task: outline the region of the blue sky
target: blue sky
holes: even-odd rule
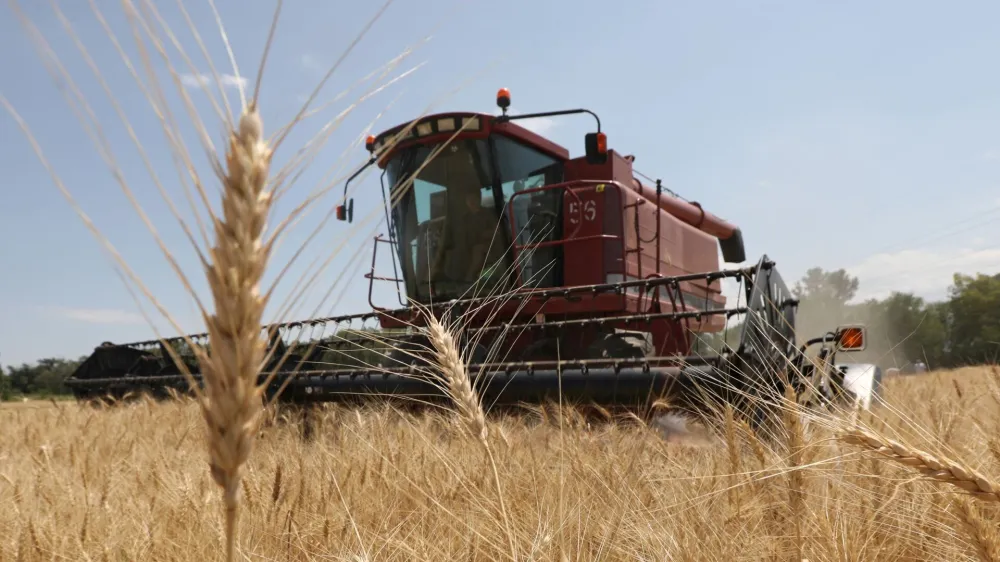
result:
[[[355,108],[334,130],[313,164],[277,205],[277,216],[365,159],[357,143],[377,116],[376,131],[409,119],[428,108],[494,111],[493,94],[501,85],[512,89],[514,109],[522,112],[585,106],[600,114],[611,148],[636,155],[636,168],[742,227],[751,259],[767,252],[790,282],[811,266],[844,267],[861,278],[861,296],[882,296],[894,288],[941,299],[954,272],[998,272],[1000,260],[1000,76],[994,71],[1000,40],[995,30],[1000,4],[985,1],[948,3],[885,1],[630,2],[623,9],[592,1],[481,2],[396,0],[349,55],[317,99],[328,100],[412,46],[415,50],[382,81],[422,66]],[[124,342],[153,335],[111,262],[71,210],[8,113],[0,111],[0,163],[5,177],[0,193],[0,259],[6,273],[0,281],[0,364],[13,364],[53,355],[79,356],[104,340]],[[59,175],[92,219],[185,330],[200,330],[197,311],[44,66],[18,19],[9,11],[0,21],[0,90],[25,120]],[[335,3],[286,2],[264,78],[261,103],[267,131],[285,124],[381,5],[374,2]],[[202,296],[205,292],[192,250],[156,189],[114,109],[47,2],[22,2],[22,7],[66,65],[97,115],[127,181]],[[371,238],[383,225],[353,228],[331,221],[287,277],[298,279],[312,260],[336,254],[294,316],[368,311],[367,284],[361,277],[370,259]],[[108,81],[171,197],[187,210],[169,147],[148,102],[131,77],[86,2],[62,2],[62,9]],[[272,3],[216,0],[242,74],[253,80],[273,8]],[[223,130],[194,75],[209,70],[174,1],[156,5],[190,56],[194,69],[170,51],[214,143],[221,144]],[[369,81],[299,126],[278,151],[279,165],[375,82]],[[232,74],[206,2],[184,3],[219,71]],[[535,128],[579,155],[592,122],[574,117],[536,123]],[[200,174],[211,176],[207,159],[158,58],[155,63]],[[138,53],[119,2],[95,2],[131,57]],[[332,194],[291,234],[274,261],[280,266],[334,203]],[[356,187],[356,216],[381,215],[378,176],[370,175]],[[392,294],[376,294],[376,304],[391,304]],[[143,300],[156,325],[169,328]],[[293,284],[284,281],[277,294],[283,298]]]

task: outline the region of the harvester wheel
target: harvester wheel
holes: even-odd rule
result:
[[[430,340],[424,336],[419,336],[414,338],[394,343],[393,347],[378,361],[383,368],[398,368],[402,366],[423,366],[433,363],[433,356],[434,352]],[[484,363],[488,357],[488,351],[482,344],[465,341],[461,341],[460,346],[463,359],[468,363]]]
[[[639,332],[616,332],[604,335],[591,344],[588,348],[588,357],[595,359],[600,358],[623,359],[639,359],[652,356],[653,352],[653,347],[647,335]]]
[[[548,337],[538,340],[527,346],[519,355],[518,360],[523,362],[552,360],[557,360],[559,357],[559,343],[557,337]]]

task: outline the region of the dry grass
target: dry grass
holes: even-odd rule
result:
[[[502,431],[506,439],[490,442],[495,458],[496,475],[477,435],[460,427],[465,421],[440,415],[406,415],[382,407],[361,411],[330,407],[320,414],[313,441],[303,441],[294,423],[280,423],[263,429],[246,469],[244,514],[239,529],[237,558],[248,560],[499,560],[515,557],[524,560],[788,560],[801,556],[810,560],[994,560],[998,551],[996,504],[963,494],[889,458],[838,442],[834,433],[813,419],[796,430],[791,460],[787,441],[756,442],[739,423],[725,425],[712,446],[671,443],[636,425],[579,430],[522,419],[489,419],[490,433]],[[0,408],[5,437],[0,451],[0,541],[0,560],[217,560],[224,552],[223,501],[205,469],[199,409],[194,402],[142,402],[102,410],[65,403]],[[970,369],[889,382],[886,402],[861,420],[876,433],[919,445],[989,475],[1000,474],[990,443],[1000,425],[1000,417],[988,392],[954,392],[954,379],[967,389],[991,387],[987,371]],[[789,478],[790,462],[805,469]]]

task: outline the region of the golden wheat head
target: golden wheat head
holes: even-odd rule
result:
[[[213,479],[224,491],[228,552],[232,550],[243,467],[249,457],[263,403],[258,378],[267,345],[261,334],[261,322],[266,302],[259,285],[268,260],[268,246],[263,243],[263,234],[271,205],[271,194],[266,188],[272,152],[262,139],[263,125],[255,104],[249,104],[242,113],[236,130],[231,132],[226,158],[226,174],[223,178],[222,214],[214,220],[215,243],[211,250],[206,272],[216,310],[205,318],[209,336],[209,350],[197,349],[204,387],[202,410],[206,423],[211,472]]]

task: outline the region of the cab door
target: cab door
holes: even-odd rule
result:
[[[521,248],[516,251],[516,267],[520,274],[518,281],[520,286],[548,287],[560,286],[562,282],[562,246],[557,244],[537,245],[562,239],[563,189],[545,189],[530,191],[563,182],[563,167],[562,162],[507,137],[495,135],[492,144],[495,166],[500,187],[498,197],[502,198],[503,222],[510,240]]]

